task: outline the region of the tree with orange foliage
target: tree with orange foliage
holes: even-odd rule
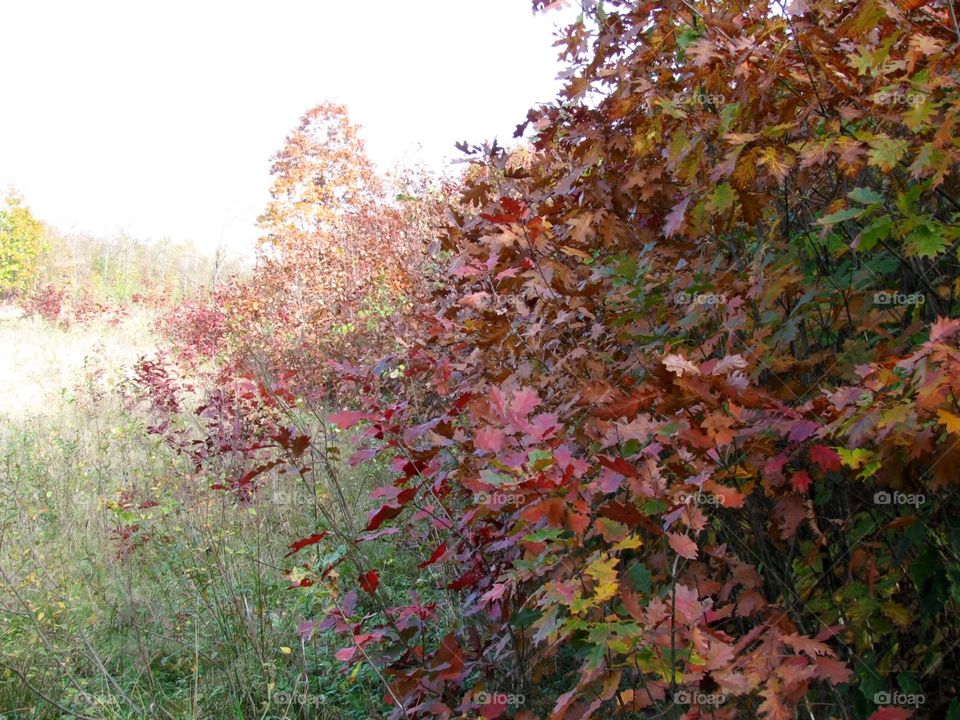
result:
[[[366,347],[384,351],[382,323],[410,305],[409,298],[418,291],[426,243],[450,192],[421,169],[410,169],[387,181],[379,174],[366,153],[359,127],[350,121],[345,106],[327,101],[306,112],[273,159],[271,198],[259,222],[264,234],[259,243],[255,285],[240,284],[232,288],[225,307],[242,358],[274,368],[294,369],[309,378],[323,377],[329,360]],[[391,199],[388,189],[397,191]]]

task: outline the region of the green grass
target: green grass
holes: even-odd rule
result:
[[[121,392],[132,361],[155,348],[148,317],[136,316],[115,327],[104,325],[63,329],[29,319],[0,321],[0,375],[8,389],[0,393],[0,716],[5,720],[33,718],[379,718],[382,692],[374,671],[363,663],[345,677],[332,654],[340,647],[334,638],[319,636],[303,644],[295,630],[304,619],[319,619],[329,600],[326,587],[291,590],[280,571],[294,563],[284,558],[289,542],[315,530],[312,492],[276,477],[252,506],[240,507],[197,481],[184,459],[146,429],[150,419]],[[337,522],[358,523],[366,507],[364,498],[376,478],[339,466],[346,503],[329,503]],[[136,524],[143,543],[125,553],[117,534]],[[129,496],[155,499],[159,505],[145,509],[123,506]],[[385,566],[412,563],[408,558],[381,558]],[[193,415],[186,413],[178,421],[188,428]],[[18,399],[16,386],[29,388]]]

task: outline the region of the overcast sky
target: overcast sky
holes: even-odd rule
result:
[[[0,52],[0,189],[15,185],[37,216],[66,231],[108,234],[123,230],[137,237],[188,239],[211,249],[222,239],[238,250],[255,239],[254,220],[265,204],[269,185],[269,159],[305,110],[327,98],[346,103],[363,130],[371,156],[381,165],[416,157],[438,166],[457,140],[508,139],[531,105],[553,97],[559,67],[553,32],[570,11],[533,16],[529,0],[429,0],[346,2],[291,0],[170,0],[162,3],[92,0],[0,0],[3,31]]]

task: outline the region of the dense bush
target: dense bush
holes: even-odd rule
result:
[[[421,542],[423,564],[459,618],[415,601],[392,608],[352,599],[333,608],[327,624],[345,636],[344,661],[366,657],[383,668],[386,701],[399,716],[632,717],[637,713],[792,718],[796,714],[888,717],[960,715],[955,679],[960,538],[956,518],[956,351],[957,195],[955,23],[945,2],[919,10],[869,2],[769,5],[610,2],[593,6],[566,34],[567,83],[557,103],[530,112],[535,151],[521,164],[496,147],[472,148],[484,171],[473,174],[444,246],[456,255],[434,309],[407,327],[410,352],[372,367],[339,365],[347,392],[361,396],[355,408],[330,417],[344,429],[364,421],[372,455],[389,460],[396,474],[356,542]],[[358,598],[390,586],[409,580],[358,565]]]

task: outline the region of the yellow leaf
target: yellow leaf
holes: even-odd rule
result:
[[[634,534],[618,542],[613,546],[612,550],[616,551],[639,548],[642,544],[642,540],[638,535]]]
[[[292,649],[290,647],[284,646],[280,646],[280,651],[284,654],[288,655],[292,653]]]
[[[617,588],[617,572],[615,567],[619,562],[619,558],[610,558],[605,560],[598,559],[591,563],[585,570],[586,574],[595,579],[597,583],[593,600],[597,602],[602,602],[611,598],[616,594]]]
[[[909,609],[893,601],[882,604],[882,613],[900,627],[904,627],[911,623],[913,616]]]
[[[945,426],[950,433],[960,434],[960,417],[940,408],[938,411],[938,416],[941,424]]]

